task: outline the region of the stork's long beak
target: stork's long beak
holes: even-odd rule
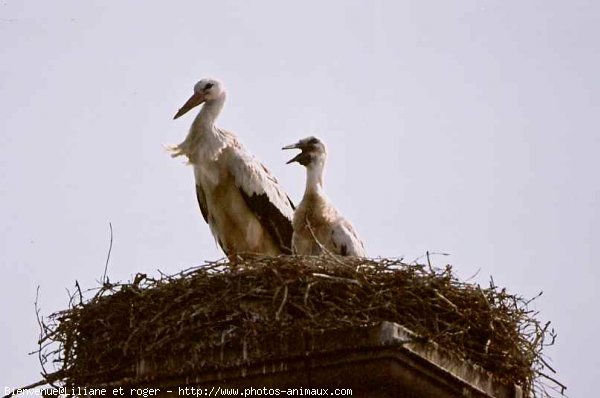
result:
[[[178,111],[173,118],[176,119],[183,115],[193,108],[201,104],[205,101],[205,99],[204,95],[198,93],[194,93],[187,101]]]
[[[300,146],[300,143],[298,142],[299,143],[292,144],[282,147],[282,150],[296,149],[298,148],[299,150]]]
[[[301,163],[301,161],[306,159],[310,156],[307,152],[303,151],[297,155],[293,158],[289,160],[289,161],[285,163],[288,164],[295,162]],[[283,147],[282,150],[297,149],[302,149],[300,142],[297,143],[288,145]]]
[[[309,154],[305,152],[301,152],[293,158],[286,162],[286,164],[291,164],[289,163],[297,162],[302,164],[302,161],[309,159],[310,155]]]

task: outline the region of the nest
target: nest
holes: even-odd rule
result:
[[[386,259],[372,260],[329,256],[313,257],[280,256],[208,263],[171,276],[163,275],[155,280],[139,273],[131,284],[105,284],[88,300],[84,300],[80,291],[72,296],[69,309],[54,314],[41,324],[40,355],[43,367],[48,360],[58,364],[58,371],[45,374],[46,381],[69,386],[97,385],[122,378],[135,379],[135,366],[141,359],[162,362],[167,358],[187,358],[172,369],[161,367],[170,373],[187,374],[220,364],[206,361],[208,352],[229,343],[257,343],[269,336],[281,336],[291,332],[367,326],[386,321],[399,323],[422,337],[491,372],[500,381],[519,384],[527,396],[550,396],[547,388],[549,380],[563,386],[547,375],[550,369],[542,355],[543,348],[554,343],[554,332],[534,317],[538,314],[528,309],[529,300],[510,294],[491,283],[486,287],[459,281],[453,274],[451,265],[439,270],[428,265],[407,265],[398,260]]]

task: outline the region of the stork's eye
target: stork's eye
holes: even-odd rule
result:
[[[213,87],[213,83],[207,83],[204,88],[205,90],[209,89]]]
[[[311,138],[308,142],[308,144],[314,145],[319,143],[319,140],[316,138]]]

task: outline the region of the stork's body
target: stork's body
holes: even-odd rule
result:
[[[345,256],[365,257],[364,247],[353,226],[330,202],[323,189],[323,178],[326,159],[326,150],[324,144],[316,138],[308,137],[295,144],[284,147],[283,149],[299,148],[303,151],[287,163],[298,162],[307,168],[307,175],[305,192],[302,200],[295,211],[293,221],[293,231],[292,246],[294,253],[305,255],[318,255],[323,252],[323,248],[332,253]]]
[[[185,155],[193,166],[196,185],[196,192],[202,215],[222,249],[229,256],[237,254],[252,254],[275,255],[291,252],[293,205],[276,180],[262,164],[246,151],[233,134],[215,126],[215,121],[223,107],[226,95],[220,82],[208,78],[196,83],[194,94],[175,116],[176,119],[195,106],[204,103],[203,107],[196,117],[185,140],[173,149],[173,156]]]

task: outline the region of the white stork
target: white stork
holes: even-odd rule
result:
[[[301,149],[301,153],[286,163],[297,162],[306,167],[307,175],[305,192],[302,200],[295,211],[293,221],[293,231],[292,246],[294,253],[306,255],[318,255],[322,253],[323,248],[334,254],[345,256],[365,257],[364,247],[351,223],[341,215],[339,211],[331,204],[323,190],[323,177],[327,154],[326,147],[322,141],[314,137],[308,137],[294,144],[283,147],[282,149]]]
[[[208,224],[214,237],[227,256],[244,253],[249,254],[277,255],[283,253],[291,253],[292,221],[294,206],[277,181],[261,163],[244,149],[233,133],[226,131],[215,126],[215,121],[223,108],[226,97],[225,89],[221,82],[213,79],[202,79],[194,87],[194,93],[175,115],[175,120],[193,108],[204,103],[202,108],[194,120],[188,134],[182,143],[171,148],[173,158],[184,154],[193,166],[196,186],[197,199],[204,219]]]

